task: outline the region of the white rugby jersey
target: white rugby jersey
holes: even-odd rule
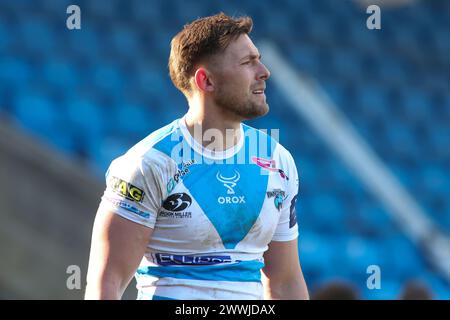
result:
[[[287,241],[295,239],[298,235],[295,206],[298,190],[298,175],[294,161],[290,153],[274,139],[260,130],[241,124],[241,140],[232,148],[215,153],[195,141],[186,127],[185,118],[180,118],[154,132],[112,162],[106,174],[107,185],[100,206],[132,221],[154,229],[147,246],[146,252],[135,275],[137,281],[138,299],[181,299],[185,300],[210,299],[264,299],[260,272],[264,264],[263,254],[271,241]]]

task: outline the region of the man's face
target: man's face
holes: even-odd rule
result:
[[[220,107],[233,113],[240,118],[245,119],[250,119],[265,115],[269,109],[264,91],[266,87],[265,82],[270,77],[270,72],[260,60],[260,54],[248,35],[245,34],[238,37],[236,40],[231,42],[224,52],[220,54],[214,59],[216,62],[213,68],[214,89],[213,96],[215,103]]]

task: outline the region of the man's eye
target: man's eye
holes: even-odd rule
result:
[[[247,62],[242,63],[242,65],[245,65],[250,63],[250,61],[245,61]]]

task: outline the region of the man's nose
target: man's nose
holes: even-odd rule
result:
[[[270,76],[270,72],[266,66],[261,62],[260,61],[260,65],[261,69],[259,73],[258,74],[258,80],[267,80]]]

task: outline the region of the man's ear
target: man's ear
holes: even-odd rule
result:
[[[212,92],[214,89],[214,85],[212,79],[211,74],[208,70],[203,67],[201,67],[196,70],[194,77],[194,81],[199,90],[206,92]]]

